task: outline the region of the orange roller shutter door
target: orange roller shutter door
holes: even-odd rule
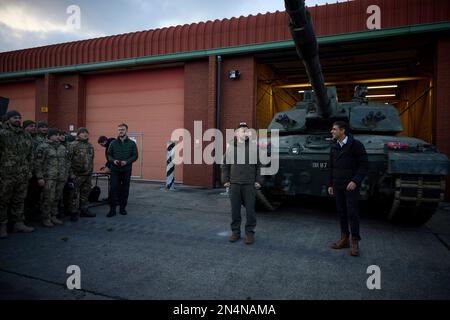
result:
[[[16,110],[20,112],[22,116],[22,120],[35,120],[36,111],[36,94],[35,81],[30,81],[32,82],[28,82],[9,84],[0,84],[0,96],[5,97],[10,99],[8,107],[8,110]]]
[[[142,163],[142,179],[149,180],[165,180],[166,164],[166,143],[170,138],[173,130],[184,127],[184,68],[165,68],[167,69],[149,70],[128,72],[91,76],[86,79],[86,125],[90,132],[91,141],[95,146],[96,155],[95,160],[95,172],[105,164],[104,150],[97,142],[98,137],[102,135],[110,137],[116,137],[118,123],[128,123],[130,136],[135,135],[140,150],[140,158],[133,168],[133,176],[139,176]],[[175,179],[178,183],[183,181],[182,165],[175,168]]]

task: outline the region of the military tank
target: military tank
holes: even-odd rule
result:
[[[270,146],[272,154],[275,150],[279,155],[279,172],[272,176],[265,176],[262,191],[257,198],[258,206],[272,211],[283,197],[302,195],[328,197],[327,190],[330,143],[333,143],[330,132],[333,122],[340,120],[347,122],[354,137],[363,143],[368,153],[369,165],[369,172],[361,187],[361,200],[375,201],[378,211],[385,212],[390,221],[422,224],[430,218],[444,197],[445,189],[445,178],[449,171],[449,161],[446,155],[439,153],[436,147],[422,140],[398,135],[403,130],[398,111],[393,105],[369,101],[366,97],[367,87],[357,86],[352,101],[338,103],[336,87],[326,87],[319,59],[317,42],[309,13],[305,7],[305,2],[301,0],[285,0],[285,5],[289,18],[289,24],[299,57],[302,59],[313,90],[304,93],[304,99],[287,111],[276,114],[269,126],[268,130],[278,129],[280,135],[279,144]]]

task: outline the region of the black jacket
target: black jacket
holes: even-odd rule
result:
[[[132,165],[138,158],[138,152],[137,148],[136,143],[127,137],[123,142],[118,138],[112,142],[108,149],[107,156],[108,154],[108,161],[113,163],[111,170],[114,172],[127,172],[132,170]],[[113,164],[115,160],[123,161],[127,162],[125,166],[117,166]]]
[[[221,167],[222,171],[222,182],[225,183],[229,182],[235,184],[253,184],[257,182],[261,183],[260,164],[258,157],[258,151],[256,143],[248,139],[243,143],[238,143],[236,137],[227,149],[224,159],[224,163]],[[245,152],[245,163],[241,164],[238,164],[238,151],[240,148],[241,152]],[[250,151],[256,151],[255,163],[251,163]],[[234,154],[234,161],[231,156],[233,150]],[[250,147],[251,142],[254,146]]]
[[[358,140],[354,139],[352,135],[348,135],[348,142],[341,148],[337,142],[333,144],[330,149],[330,162],[329,160],[330,172],[329,181],[328,185],[337,188],[346,188],[351,181],[355,182],[359,186],[360,186],[368,171],[368,157],[364,145]]]
[[[108,138],[105,147],[105,157],[107,161],[105,165],[105,167],[111,169],[113,165],[113,163],[108,160],[108,149],[111,143],[115,140],[117,140],[114,138]]]

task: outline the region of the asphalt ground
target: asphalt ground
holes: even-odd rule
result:
[[[348,250],[333,251],[328,246],[339,237],[339,225],[332,201],[299,199],[287,203],[275,212],[257,213],[256,243],[247,246],[242,240],[236,243],[229,243],[230,206],[228,197],[219,194],[224,190],[206,190],[178,186],[176,191],[163,191],[160,184],[132,183],[127,216],[106,217],[109,207],[102,205],[90,209],[97,214],[96,218],[82,218],[77,222],[65,221],[64,225],[49,229],[36,225],[37,230],[30,234],[10,234],[8,239],[0,241],[0,299],[60,299],[69,300],[102,299],[158,299],[205,300],[263,299],[450,299],[450,218],[449,205],[445,204],[425,226],[411,227],[392,225],[373,211],[361,210],[361,257],[351,257]],[[79,266],[81,273],[81,290],[68,290],[66,284],[68,277],[67,268],[72,265]],[[379,266],[381,290],[368,290],[368,266]]]

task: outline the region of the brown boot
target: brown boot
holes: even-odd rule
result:
[[[245,240],[245,244],[249,245],[254,243],[255,239],[255,235],[253,233],[249,233],[247,234],[246,235]]]
[[[6,223],[2,223],[1,225],[0,223],[0,239],[6,239],[8,235],[7,230],[7,225]]]
[[[359,256],[359,239],[353,238],[352,237],[351,246],[351,256],[355,256],[355,257]]]
[[[34,229],[35,228],[26,226],[23,222],[16,222],[14,226],[14,232],[16,232],[29,233],[34,231]]]
[[[236,233],[232,233],[230,237],[229,236],[229,241],[231,242],[235,242],[239,240],[241,238],[240,235],[241,234]]]
[[[332,249],[336,249],[337,250],[347,248],[351,247],[350,246],[349,237],[345,233],[341,233],[341,238],[331,246]]]

